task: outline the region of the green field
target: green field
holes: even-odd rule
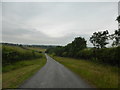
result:
[[[2,88],[16,88],[23,82],[27,79],[29,78],[39,70],[40,70],[40,68],[44,66],[46,62],[46,58],[44,57],[40,59],[28,60],[30,61],[26,60],[28,61],[21,61],[14,64],[10,66],[10,65],[3,68],[8,69],[9,69],[8,72],[3,73],[2,76]],[[16,65],[21,64],[18,66]],[[13,68],[10,68],[11,67]]]
[[[42,48],[36,47],[26,47],[31,50],[44,52],[47,50]]]
[[[98,88],[117,88],[118,86],[118,72],[119,68],[111,66],[105,65],[103,65],[96,63],[84,60],[80,60],[71,58],[66,58],[62,57],[52,56],[54,59],[62,64],[66,67],[70,69],[70,70],[74,72],[78,75],[84,79],[89,83],[94,86]]]

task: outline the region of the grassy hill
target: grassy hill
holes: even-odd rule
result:
[[[46,61],[45,55],[41,53],[37,52],[32,49],[29,49],[24,47],[20,45],[7,45],[3,44],[1,48],[2,50],[2,87],[5,88],[16,88],[27,79],[30,77],[42,67],[45,65]]]

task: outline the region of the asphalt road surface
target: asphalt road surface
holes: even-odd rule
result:
[[[24,82],[20,87],[21,88],[91,88],[91,86],[89,85],[79,77],[65,67],[50,57],[46,54],[45,53],[47,60],[47,62],[45,66],[34,75],[29,79]]]

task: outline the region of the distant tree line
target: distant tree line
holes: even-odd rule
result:
[[[103,31],[99,32],[94,32],[92,36],[91,36],[89,40],[93,44],[94,48],[87,48],[87,44],[86,43],[87,41],[82,37],[76,37],[72,43],[70,43],[65,46],[59,46],[47,49],[46,53],[48,53],[59,56],[65,57],[69,57],[80,58],[88,60],[95,61],[102,63],[114,65],[119,65],[120,48],[120,29],[117,30],[116,29],[114,33],[110,35],[108,31],[108,30]],[[112,40],[113,41],[111,46],[113,47],[110,48],[106,48],[106,45],[109,44],[109,40]],[[117,19],[118,23],[120,23],[120,15]]]
[[[52,48],[53,47],[57,47],[54,45],[32,45],[24,44],[20,44],[8,43],[0,43],[0,44],[5,45],[13,46],[26,47],[39,47],[45,49]]]

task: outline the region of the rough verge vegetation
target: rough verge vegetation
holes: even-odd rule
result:
[[[64,57],[52,56],[54,59],[62,64],[66,67],[68,68],[75,73],[86,80],[88,83],[98,88],[118,88],[119,77],[118,72],[119,68],[107,65],[104,65],[96,63],[89,61],[79,59],[67,58]]]

